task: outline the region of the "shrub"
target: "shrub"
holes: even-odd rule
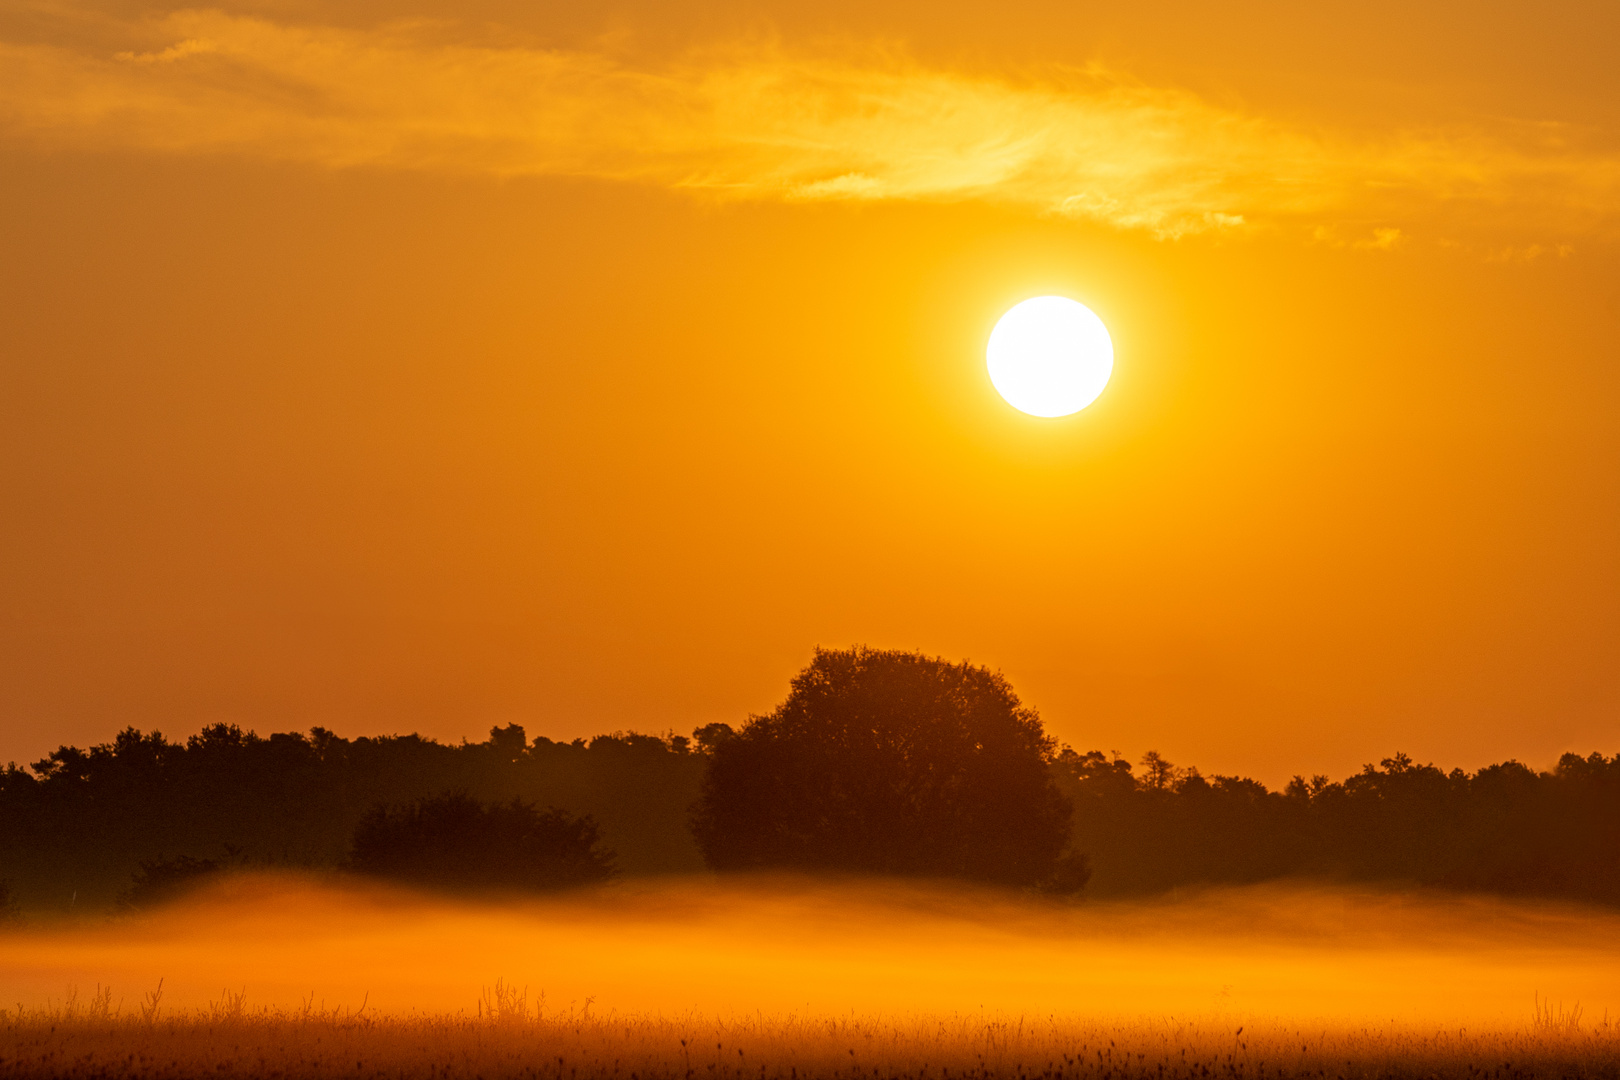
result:
[[[221,865],[213,860],[182,855],[173,859],[141,862],[130,886],[118,896],[119,906],[129,909],[148,907],[174,899],[200,884],[206,879],[220,871]]]
[[[543,812],[521,799],[486,805],[461,792],[423,798],[404,806],[375,806],[361,821],[354,834],[350,865],[358,872],[423,886],[454,891],[481,890],[537,891],[590,884],[612,878],[614,853],[601,847],[597,826],[590,816],[576,818],[554,808]]]

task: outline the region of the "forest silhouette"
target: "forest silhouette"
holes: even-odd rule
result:
[[[262,736],[219,723],[180,743],[132,728],[91,749],[64,746],[29,767],[0,771],[0,915],[154,903],[231,867],[338,869],[463,890],[558,888],[627,875],[759,869],[955,878],[1102,896],[1147,894],[1189,885],[1249,883],[1285,878],[1394,883],[1620,903],[1620,756],[1565,754],[1549,772],[1508,761],[1470,772],[1421,764],[1399,752],[1343,780],[1298,776],[1277,792],[1254,780],[1179,767],[1154,751],[1135,764],[1116,754],[1057,747],[999,674],[912,653],[821,649],[778,709],[739,727],[710,723],[688,736],[620,733],[566,743],[528,736],[520,725],[494,728],[485,742],[448,745],[414,735],[345,739],[321,728]]]

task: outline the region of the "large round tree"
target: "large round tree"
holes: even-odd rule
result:
[[[1034,710],[1023,706],[1001,674],[965,662],[954,664],[917,653],[858,648],[816,651],[813,662],[793,679],[789,697],[769,715],[753,717],[733,738],[712,741],[710,765],[693,816],[693,830],[710,866],[717,869],[785,868],[954,877],[1012,885],[1077,884],[1074,866],[1062,873],[1071,807],[1054,786],[1047,766],[1054,748]]]

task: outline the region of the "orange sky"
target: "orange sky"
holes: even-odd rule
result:
[[[774,705],[815,644],[908,647],[999,666],[1063,741],[1280,781],[1295,771],[1341,774],[1400,749],[1447,766],[1620,748],[1620,87],[1613,5],[1172,3],[522,5],[495,0],[279,0],[195,9],[13,0],[0,16],[0,763],[139,725],[180,737],[207,723],[479,737],[496,721],[559,737],[738,720]],[[988,329],[1012,302],[1048,291],[1080,298],[1106,320],[1118,349],[1114,382],[1095,406],[1061,421],[1026,418],[999,401],[982,370]]]

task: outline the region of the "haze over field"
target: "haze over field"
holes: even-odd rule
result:
[[[1160,1019],[1239,1025],[1255,1019],[1344,1031],[1366,1025],[1515,1030],[1530,1027],[1539,1001],[1582,1011],[1590,1028],[1620,1008],[1620,916],[1574,907],[1304,886],[1197,891],[1164,900],[1069,907],[958,886],[757,878],[729,882],[671,879],[519,904],[463,903],[291,877],[259,876],[236,880],[172,908],[105,926],[46,929],[4,938],[0,977],[17,1005],[61,1005],[68,986],[76,987],[84,1006],[97,986],[109,986],[128,1012],[163,979],[162,1000],[170,1010],[200,1009],[243,991],[250,1007],[370,1009],[383,1015],[474,1012],[498,980],[528,992],[529,1007],[544,1015],[769,1016],[896,1018],[972,1014],[996,1020],[1086,1016],[1090,1021]]]

